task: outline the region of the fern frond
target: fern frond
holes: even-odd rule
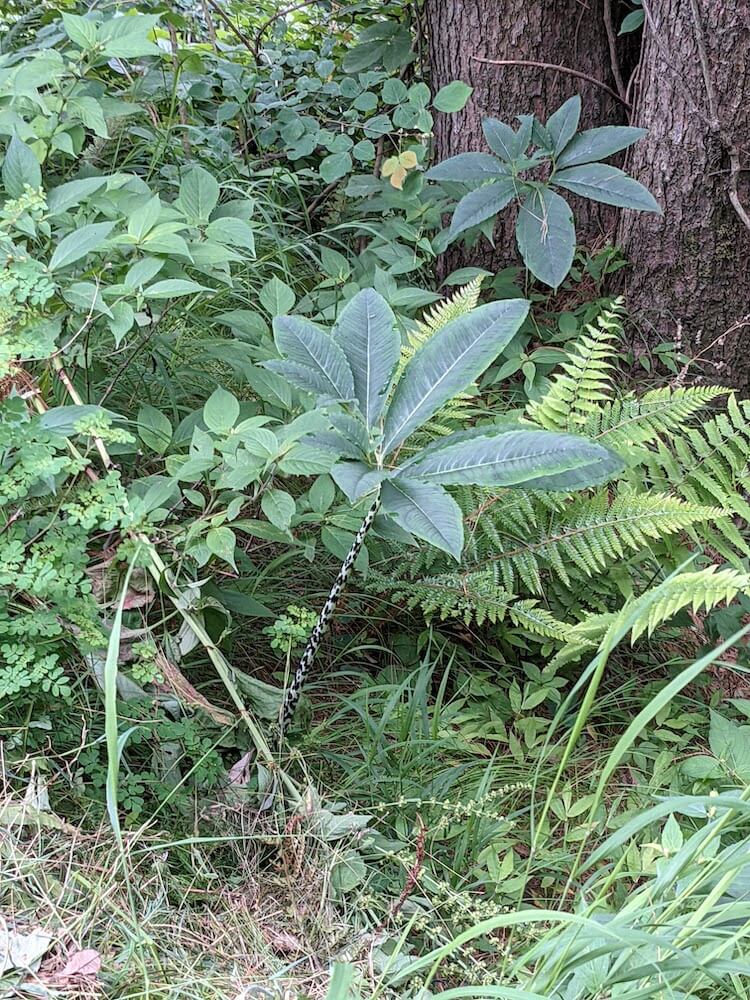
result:
[[[479,298],[483,276],[479,275],[463,286],[450,297],[434,305],[422,318],[417,324],[416,330],[410,334],[409,338],[413,350],[429,339],[432,335],[454,320],[470,313],[477,305]]]
[[[721,412],[699,426],[686,428],[668,444],[661,440],[645,452],[644,463],[649,482],[657,488],[667,488],[692,504],[713,504],[721,508],[723,515],[703,532],[704,540],[737,567],[737,551],[744,556],[750,555],[750,550],[736,521],[750,524],[750,504],[746,495],[750,484],[750,400],[738,401],[734,395],[729,395],[726,412]]]
[[[616,450],[623,450],[633,444],[641,445],[655,440],[660,436],[684,428],[692,417],[700,410],[719,397],[732,391],[728,388],[713,386],[692,386],[673,389],[667,387],[651,390],[639,399],[632,394],[603,403],[601,407],[590,415],[583,430],[587,436],[598,439],[603,443]]]
[[[494,575],[491,571],[482,571],[464,575],[444,574],[414,581],[384,577],[371,571],[366,584],[367,589],[379,593],[387,592],[397,601],[403,602],[409,609],[420,608],[428,622],[437,616],[441,621],[451,618],[459,619],[468,625],[475,621],[478,626],[488,621],[494,624],[502,620],[514,595],[497,585]]]
[[[494,505],[485,508],[475,527],[475,532],[484,534],[488,542],[474,545],[474,551],[483,562],[490,561],[498,565],[501,582],[506,589],[515,590],[519,579],[533,593],[542,593],[542,574],[549,569],[570,588],[574,579],[598,574],[628,553],[641,550],[651,543],[722,515],[721,509],[687,501],[664,493],[636,493],[624,486],[611,501],[607,490],[601,490],[589,496],[580,496],[551,512],[538,499],[534,515],[521,524],[518,519],[520,504],[515,506],[514,521],[510,523],[506,515],[505,495],[497,497]]]
[[[610,399],[613,389],[612,382],[613,360],[616,356],[615,344],[622,333],[621,320],[622,302],[618,299],[596,319],[596,325],[588,324],[585,333],[577,340],[570,352],[568,361],[561,365],[562,371],[553,376],[550,388],[541,399],[530,402],[527,407],[527,419],[546,429],[560,431],[574,431],[583,429],[591,416],[599,411],[603,403]]]
[[[514,602],[508,609],[509,617],[514,624],[532,634],[541,637],[565,642],[569,641],[571,633],[571,626],[556,619],[552,613],[540,605],[536,599],[525,599]]]
[[[719,569],[712,565],[703,570],[679,574],[662,585],[664,591],[654,603],[647,592],[630,605],[626,605],[620,614],[630,616],[639,605],[643,605],[643,612],[636,620],[631,629],[632,643],[645,631],[650,637],[656,628],[684,608],[691,607],[694,613],[700,610],[709,611],[721,602],[730,602],[741,592],[750,592],[750,575],[729,568]]]

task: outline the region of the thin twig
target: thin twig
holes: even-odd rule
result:
[[[735,145],[729,149],[730,167],[729,198],[732,205],[740,221],[750,230],[750,216],[742,203],[739,192],[739,179],[743,169],[741,164],[739,148]]]
[[[612,13],[612,5],[611,0],[604,0],[604,6],[603,10],[605,27],[607,35],[610,57],[611,68],[616,87],[621,99],[627,103],[627,97],[626,88],[617,56],[616,34],[614,28]]]
[[[292,13],[305,7],[318,2],[318,0],[304,0],[296,4],[282,9],[277,12],[260,26],[255,35],[253,49],[256,62],[260,60],[260,49],[263,36],[268,29],[274,22],[288,14]]]
[[[319,206],[323,203],[334,190],[338,187],[339,181],[337,180],[329,183],[310,203],[307,210],[307,214],[311,217]]]
[[[217,14],[228,29],[244,45],[257,61],[257,57],[252,45],[248,38],[238,29],[214,0],[207,0],[207,2]]]
[[[694,27],[694,31],[709,108],[710,122],[712,129],[717,130],[721,127],[718,116],[718,100],[711,72],[706,45],[706,41],[697,0],[690,0]]]
[[[506,66],[533,67],[551,71],[558,71],[584,80],[595,85],[607,92],[619,102],[629,109],[630,105],[622,96],[602,81],[590,75],[563,65],[531,60],[518,60],[514,59],[498,60],[483,58],[472,54],[470,58],[476,62],[489,65]]]

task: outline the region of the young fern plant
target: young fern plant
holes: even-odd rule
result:
[[[473,383],[505,348],[525,320],[530,302],[520,299],[491,302],[452,320],[421,344],[401,369],[401,340],[391,308],[376,291],[366,288],[353,297],[343,310],[331,334],[302,317],[277,317],[274,327],[276,345],[283,358],[265,364],[296,387],[315,395],[317,408],[327,417],[328,428],[308,436],[308,443],[334,452],[340,460],[330,470],[335,482],[353,505],[371,496],[372,503],[326,601],[285,694],[281,720],[282,731],[292,720],[303,686],[365,538],[378,514],[391,518],[402,529],[460,560],[464,540],[462,511],[445,486],[457,485],[570,491],[602,483],[621,471],[624,463],[605,446],[569,433],[553,432],[512,423],[491,424],[454,432],[414,452],[400,464],[399,454],[410,437],[452,399]]]

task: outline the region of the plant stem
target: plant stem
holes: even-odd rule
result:
[[[287,726],[293,719],[305,680],[312,667],[323,637],[328,631],[341,595],[345,588],[352,569],[380,507],[381,499],[381,491],[379,486],[375,498],[340,569],[339,573],[312,631],[293,678],[286,689],[280,722],[282,734]]]

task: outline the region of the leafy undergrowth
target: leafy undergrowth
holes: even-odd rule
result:
[[[259,801],[252,753],[238,758],[214,793],[172,812],[167,805],[117,835],[94,806],[86,822],[73,826],[50,809],[49,792],[59,802],[70,779],[64,758],[17,766],[31,776],[23,799],[6,788],[0,808],[0,908],[21,955],[39,953],[19,995],[77,997],[323,998],[420,997],[598,998],[603,997],[745,997],[750,815],[746,800],[748,728],[730,718],[750,714],[742,698],[710,714],[696,669],[663,666],[634,677],[638,663],[615,664],[581,737],[566,756],[576,711],[552,717],[566,686],[528,675],[519,695],[531,708],[516,709],[513,676],[491,677],[484,662],[426,633],[421,660],[410,666],[391,664],[353,688],[350,677],[326,686],[326,699],[313,698],[313,722],[297,733],[290,759],[280,760],[302,794],[294,806],[271,775]],[[622,719],[642,719],[628,741],[627,763],[623,765]]]

